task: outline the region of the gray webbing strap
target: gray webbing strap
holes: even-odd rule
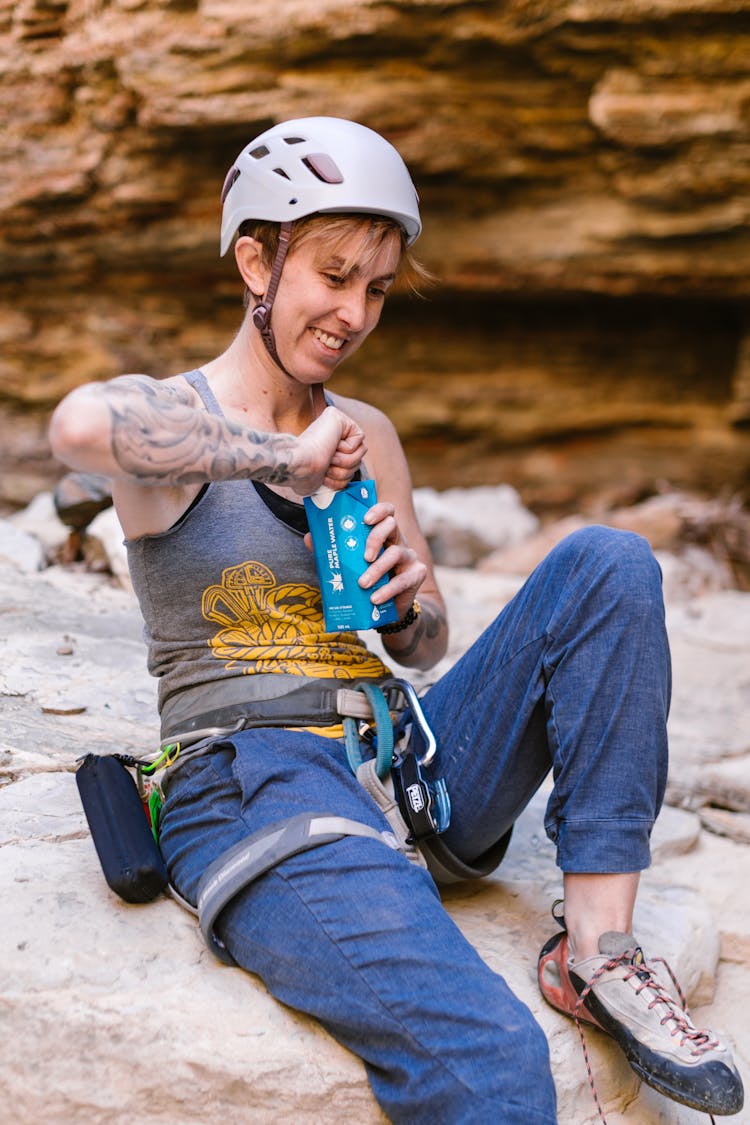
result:
[[[343,716],[372,721],[372,709],[366,695],[352,687],[342,687],[340,680],[320,680],[288,674],[267,673],[244,677],[250,683],[237,685],[231,680],[226,686],[221,682],[213,692],[204,690],[214,685],[199,685],[172,698],[161,711],[162,743],[183,742],[194,739],[206,730],[236,730],[255,727],[339,725]],[[209,710],[205,709],[210,698],[213,703]],[[217,706],[216,699],[224,701]]]
[[[201,929],[208,946],[218,958],[228,964],[235,963],[225,946],[215,933],[213,927],[220,912],[236,894],[270,869],[289,857],[348,836],[361,836],[375,839],[395,850],[399,848],[394,836],[348,818],[320,813],[304,813],[267,826],[227,850],[206,869],[198,887],[197,907]]]
[[[410,831],[400,811],[395,795],[394,783],[390,772],[382,779],[378,777],[375,759],[368,759],[359,766],[356,772],[357,780],[375,802],[390,824],[399,849],[410,861],[421,867],[426,867],[426,863],[421,852],[411,839]]]

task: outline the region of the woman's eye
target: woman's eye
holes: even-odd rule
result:
[[[371,287],[369,291],[371,297],[375,298],[380,300],[386,298],[386,290],[382,289],[378,287]]]
[[[334,285],[340,285],[344,283],[344,278],[340,275],[332,273],[324,273],[323,275],[327,281]]]

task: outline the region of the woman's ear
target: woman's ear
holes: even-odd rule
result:
[[[248,236],[242,236],[236,240],[234,249],[236,262],[241,276],[250,293],[258,299],[264,297],[270,277],[270,269],[264,265],[264,253],[262,244],[257,240]]]

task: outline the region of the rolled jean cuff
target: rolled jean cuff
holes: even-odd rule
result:
[[[651,861],[650,844],[652,821],[639,819],[597,819],[560,823],[555,831],[548,833],[557,845],[557,863],[564,873],[596,873],[600,874],[623,873],[643,870],[649,866]]]

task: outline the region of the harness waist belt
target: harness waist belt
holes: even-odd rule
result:
[[[332,726],[341,722],[342,715],[368,720],[373,718],[372,708],[366,696],[353,686],[361,680],[319,679],[280,674],[265,674],[244,678],[230,688],[225,684],[201,685],[199,690],[192,690],[168,701],[162,711],[162,742],[203,730],[260,726]],[[204,704],[222,702],[210,708]]]

